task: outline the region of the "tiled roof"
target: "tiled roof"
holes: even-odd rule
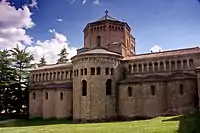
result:
[[[194,79],[197,77],[193,74],[189,73],[177,73],[179,72],[175,73],[165,76],[167,75],[158,75],[156,74],[152,75],[148,75],[143,77],[135,76],[137,77],[132,77],[124,79],[120,82],[121,84],[134,83],[150,82],[161,81],[179,80],[184,79]]]
[[[49,69],[63,67],[72,66],[72,63],[70,62],[63,64],[51,64],[42,66],[35,69],[30,70],[30,71],[39,70]]]
[[[192,48],[180,49],[167,51],[159,52],[152,53],[140,54],[129,57],[124,58],[123,60],[135,60],[140,59],[151,58],[162,57],[181,55],[191,54],[196,53],[200,53],[200,48],[198,47],[194,47]]]
[[[33,88],[37,88],[48,89],[46,88],[51,89],[63,88],[67,89],[68,88],[72,88],[72,82],[67,82],[63,83],[56,83],[42,84],[44,85],[40,84],[36,84],[30,87]]]
[[[122,56],[118,54],[113,52],[107,51],[108,50],[97,48],[99,49],[95,49],[85,52],[78,54],[80,55],[93,54],[106,54],[113,55]]]
[[[115,21],[119,21],[114,18],[110,16],[106,15],[104,16],[98,20],[97,21],[110,20]]]

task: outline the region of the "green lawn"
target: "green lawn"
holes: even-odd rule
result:
[[[70,121],[64,120],[52,120],[54,119],[46,120],[37,119],[31,120],[19,120],[14,122],[10,122],[5,124],[0,124],[0,133],[104,133],[108,132],[115,133],[200,133],[200,114],[195,114],[193,115],[180,116],[172,117],[160,117],[148,120],[144,120],[127,122],[118,122],[100,123],[78,124],[74,124]]]

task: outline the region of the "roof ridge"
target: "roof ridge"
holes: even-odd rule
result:
[[[158,52],[149,53],[145,53],[134,55],[135,56],[147,55],[154,54],[165,53],[169,52],[182,51],[196,49],[200,49],[197,45],[196,47],[187,48],[183,48],[179,49],[169,50]],[[131,57],[131,56],[130,55],[130,57]]]

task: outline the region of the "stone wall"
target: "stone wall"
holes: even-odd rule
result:
[[[30,76],[29,100],[29,110],[30,118],[41,117],[45,119],[52,118],[67,118],[72,117],[72,79],[73,75],[72,66],[71,64],[58,64],[53,67],[51,66],[47,66],[39,67],[38,69],[31,71]]]
[[[124,45],[120,47],[115,47],[115,49],[110,49],[111,51],[118,52],[125,57],[128,56],[135,54],[135,50],[134,52],[135,46],[135,40],[133,40],[133,38],[130,32],[131,32],[129,28],[127,28],[127,25],[121,22],[111,22],[107,21],[103,23],[101,23],[97,22],[89,25],[84,31],[84,47],[87,48],[93,49],[94,48],[103,47],[107,47],[107,45],[115,45],[112,43],[117,43],[115,42],[121,43]],[[101,46],[98,46],[98,37],[100,37]],[[122,53],[124,47],[126,50],[123,52]]]
[[[180,114],[188,112],[194,110],[195,107],[197,107],[198,101],[198,96],[197,92],[196,79],[186,79],[184,80],[178,80],[169,82],[168,85],[167,97],[168,99],[168,108],[169,114]],[[181,89],[181,84],[182,86],[182,90]],[[182,92],[180,91],[184,91]]]
[[[195,73],[195,68],[200,65],[198,59],[198,54],[194,55],[185,55],[177,57],[173,56],[158,58],[143,58],[135,60],[124,61],[123,63],[127,76],[130,77],[131,75],[140,76],[150,74],[158,73],[166,75],[173,73],[177,71],[180,72],[180,71],[185,72],[190,72]]]
[[[30,90],[29,93],[29,117],[32,118],[39,117],[43,117],[43,91],[41,90]]]
[[[55,103],[56,99],[55,95],[56,91],[55,89],[48,90],[44,90],[43,93],[43,118],[45,119],[50,118],[54,118],[56,115],[55,108],[56,110],[55,106],[56,102]]]
[[[195,85],[195,79],[185,79],[181,80],[153,82],[143,82],[137,83],[121,84],[119,87],[119,113],[118,115],[123,117],[126,118],[130,118],[138,116],[149,117],[153,117],[163,115],[175,115],[190,112],[188,111],[193,111],[196,109],[198,96],[197,95],[197,90]],[[132,90],[130,97],[128,90],[130,86]],[[155,92],[152,92],[152,86],[154,86]],[[180,87],[180,86],[182,83],[182,91]]]
[[[119,88],[119,115],[118,113],[119,116],[128,117],[135,117],[139,116],[150,117],[154,117],[160,115],[162,115],[167,109],[167,99],[165,94],[167,89],[165,84],[164,82],[156,83],[157,82],[153,82],[151,83],[137,83],[126,85],[120,85]],[[154,96],[150,91],[150,86],[153,85],[154,85],[156,90]],[[128,88],[131,87],[132,91],[132,95],[130,97],[128,94]]]
[[[73,70],[75,74],[74,78],[73,79],[73,119],[76,120],[99,120],[108,119],[116,117],[116,100],[115,102],[116,96],[115,91],[117,87],[116,84],[119,78],[121,73],[120,68],[120,61],[115,57],[103,55],[97,55],[95,56],[84,56],[80,58],[78,57],[72,60],[73,62]],[[111,94],[106,94],[106,85],[108,80],[112,80],[111,87]],[[84,97],[82,94],[83,84],[82,85],[83,80],[87,82],[87,93]],[[87,74],[80,72],[83,70],[87,70]],[[92,69],[94,69],[94,73],[92,75]],[[98,69],[100,70],[98,73]]]
[[[29,105],[30,103],[29,110],[30,118],[41,117],[45,119],[52,118],[67,118],[72,117],[72,89],[59,89],[55,88],[55,89],[34,90],[31,90],[30,94],[29,92]],[[33,96],[34,95],[36,96]]]

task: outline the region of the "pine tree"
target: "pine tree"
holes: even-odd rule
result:
[[[10,88],[11,85],[15,83],[15,75],[13,67],[12,69],[11,66],[12,64],[10,56],[11,56],[8,50],[2,50],[4,51],[0,51],[0,113],[2,112],[6,113],[4,115],[8,116],[9,115],[8,112],[12,112],[8,110],[10,109],[12,105],[11,106],[10,102],[12,98],[12,95],[9,95],[13,92]]]
[[[40,59],[39,63],[40,61],[39,66],[44,66],[46,64],[46,60],[44,56]]]
[[[59,55],[58,53],[59,58],[57,62],[58,64],[62,63],[66,63],[68,61],[67,57],[68,55],[67,50],[68,49],[65,48],[61,49],[61,51]]]
[[[17,47],[12,49],[11,51],[12,55],[12,61],[13,66],[11,67],[15,68],[15,78],[17,82],[13,85],[10,87],[14,89],[14,95],[16,95],[12,98],[14,99],[11,104],[13,105],[14,110],[16,110],[16,115],[18,116],[21,114],[28,114],[28,83],[29,79],[28,74],[28,69],[32,68],[34,65],[30,62],[34,60],[33,55],[29,54],[31,53],[26,52],[26,49],[20,49],[17,45]]]

